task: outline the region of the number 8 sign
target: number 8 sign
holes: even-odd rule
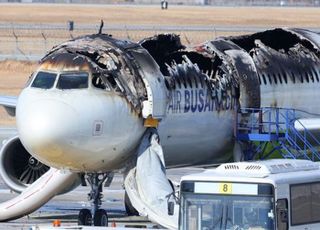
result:
[[[220,183],[219,186],[219,193],[228,194],[232,194],[232,183]]]

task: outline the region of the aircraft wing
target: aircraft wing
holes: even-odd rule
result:
[[[4,107],[9,115],[11,116],[15,116],[16,106],[18,98],[17,96],[8,96],[0,95],[0,105]]]

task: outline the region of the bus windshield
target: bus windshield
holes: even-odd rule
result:
[[[182,192],[181,197],[180,220],[180,229],[210,230],[219,229],[235,229],[239,230],[246,229],[274,229],[274,201],[273,196],[267,195],[237,195],[229,194],[225,195],[221,194],[201,194],[185,192]]]

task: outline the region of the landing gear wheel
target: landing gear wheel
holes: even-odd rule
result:
[[[107,212],[103,209],[99,209],[95,212],[94,219],[94,226],[106,226],[107,228],[108,224],[108,219]]]
[[[104,209],[100,209],[102,202],[103,195],[102,193],[103,189],[103,185],[106,179],[113,177],[113,174],[107,173],[88,173],[85,178],[90,185],[91,189],[89,195],[88,193],[88,198],[91,203],[92,207],[92,213],[94,214],[93,219],[91,215],[91,220],[90,225],[99,226],[108,226],[108,218],[107,213]],[[80,220],[82,220],[79,215],[79,223],[83,223]]]
[[[81,209],[78,216],[78,225],[91,226],[92,224],[92,215],[90,210],[86,209]]]
[[[139,215],[138,211],[134,208],[126,192],[125,194],[124,201],[125,205],[125,209],[128,216],[139,216]]]

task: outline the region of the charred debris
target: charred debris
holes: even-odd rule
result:
[[[310,82],[319,82],[320,74],[320,35],[310,31],[301,29],[274,29],[249,35],[230,37],[222,37],[193,47],[187,48],[181,44],[178,36],[169,34],[167,35],[158,35],[154,37],[146,39],[140,42],[143,47],[149,51],[160,67],[161,72],[166,76],[168,88],[193,87],[203,87],[204,83],[211,90],[213,98],[225,94],[230,94],[240,100],[241,106],[248,107],[260,107],[260,85],[273,86],[284,84]]]
[[[71,56],[70,64],[80,59],[88,63],[93,76],[93,85],[99,88],[107,88],[123,94],[133,106],[137,112],[141,112],[142,106],[142,101],[146,99],[147,93],[143,81],[141,68],[157,68],[154,62],[159,66],[162,74],[165,78],[167,87],[169,92],[181,88],[206,88],[210,93],[210,97],[222,100],[224,94],[238,99],[242,107],[260,107],[260,85],[272,86],[288,84],[319,82],[320,76],[320,35],[311,31],[300,29],[274,29],[249,35],[230,37],[223,37],[192,47],[187,47],[182,44],[178,35],[170,34],[162,34],[142,40],[138,44],[133,42],[117,40],[106,34],[98,34],[81,37],[62,44],[52,49],[41,61],[42,63],[48,61],[53,62],[63,56]],[[146,60],[142,63],[148,63],[149,67],[139,65],[139,57]]]

